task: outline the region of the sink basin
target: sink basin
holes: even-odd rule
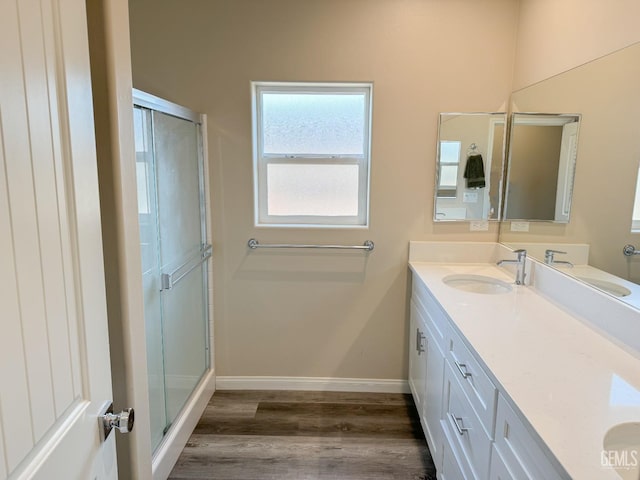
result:
[[[609,467],[614,469],[623,480],[640,480],[640,422],[631,422],[617,425],[609,430],[605,436],[603,444],[604,449],[603,456],[603,464],[608,463]]]
[[[507,293],[512,290],[512,286],[508,283],[492,277],[482,275],[466,274],[454,274],[443,277],[443,282],[447,285],[454,288],[467,292],[483,294],[498,294]]]
[[[582,281],[602,290],[608,293],[617,297],[624,297],[630,295],[632,292],[627,288],[623,286],[616,283],[605,280],[587,277],[582,277],[578,276],[577,278]]]

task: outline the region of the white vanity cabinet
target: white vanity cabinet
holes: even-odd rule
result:
[[[410,319],[411,323],[409,369],[409,382],[425,434],[440,480],[554,480],[567,479],[562,470],[536,439],[536,435],[506,399],[497,380],[491,372],[485,371],[472,346],[468,344],[422,281],[414,275]]]

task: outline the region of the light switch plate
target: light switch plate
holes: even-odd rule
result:
[[[470,231],[488,231],[488,225],[489,227],[488,221],[474,221],[470,223]]]
[[[529,230],[529,222],[511,222],[510,230],[513,232],[528,232]]]

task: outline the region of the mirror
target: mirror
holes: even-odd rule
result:
[[[631,232],[640,157],[640,124],[638,120],[640,109],[640,42],[621,50],[513,93],[512,106],[514,112],[580,112],[581,116],[570,223],[535,222],[528,225],[528,232],[513,231],[512,227],[523,227],[507,220],[501,224],[499,241],[508,245],[527,248],[530,254],[544,262],[546,250],[552,249],[564,252],[554,254],[553,266],[615,296],[626,303],[640,308],[640,255],[624,256],[623,247],[629,243],[640,249],[640,233]],[[573,267],[556,261],[572,262]]]
[[[505,194],[504,220],[549,221],[567,223],[569,219],[574,176],[577,154],[577,143],[580,115],[520,113],[512,113],[511,120],[508,167]]]
[[[506,121],[506,113],[441,113],[439,123],[436,168],[436,180],[434,210],[434,221],[498,220],[502,198],[501,190],[504,156]]]

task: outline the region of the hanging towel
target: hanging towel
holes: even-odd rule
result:
[[[485,179],[484,167],[482,155],[478,154],[472,154],[468,156],[463,177],[466,179],[466,188],[484,188],[486,184]]]

